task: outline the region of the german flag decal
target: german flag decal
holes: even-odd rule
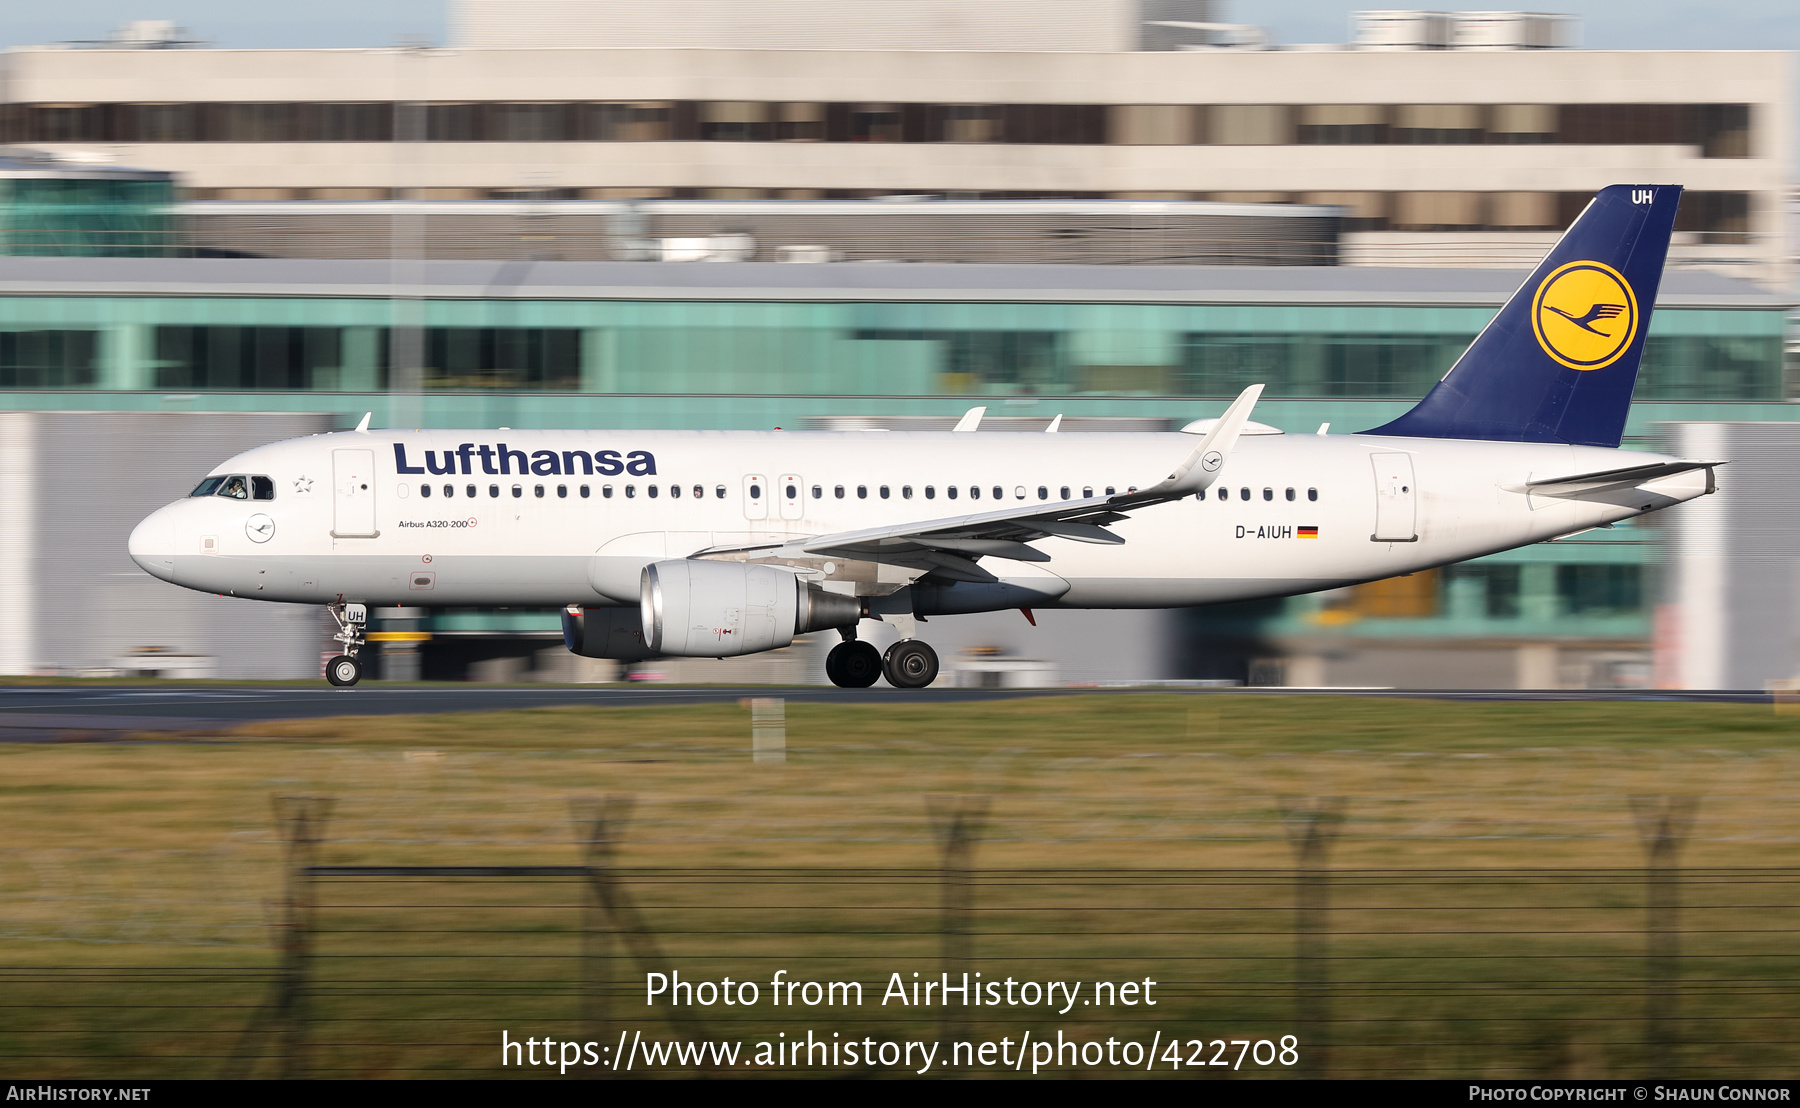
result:
[[[1297,528],[1297,537],[1301,539],[1316,539],[1318,536],[1318,526],[1301,526]]]

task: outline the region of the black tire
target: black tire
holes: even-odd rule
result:
[[[872,686],[883,674],[883,660],[881,654],[870,644],[860,641],[839,643],[827,656],[827,672],[836,686],[847,688],[866,688]]]
[[[916,640],[902,640],[889,648],[883,659],[883,674],[891,685],[898,688],[924,688],[932,684],[939,672],[939,660],[934,650],[926,643]]]
[[[326,678],[331,685],[339,687],[347,687],[356,685],[362,676],[362,668],[358,659],[345,655],[340,655],[330,659],[326,666]]]

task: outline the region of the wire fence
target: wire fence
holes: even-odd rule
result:
[[[1707,1077],[1758,1076],[1795,1064],[1800,1017],[1800,868],[1685,864],[1697,837],[1743,830],[1709,820],[1691,796],[1636,797],[1613,822],[1571,820],[1559,832],[1629,837],[1637,863],[1618,867],[1370,865],[1342,860],[1371,829],[1351,801],[1283,800],[1248,830],[1281,849],[1279,865],[1157,866],[1158,848],[1181,828],[1139,825],[1140,865],[1085,865],[1069,829],[1008,818],[1003,797],[927,796],[906,829],[872,818],[861,830],[922,843],[929,864],[840,864],[822,849],[856,819],[789,838],[810,813],[732,824],[671,803],[494,801],[481,825],[506,837],[419,839],[448,825],[309,796],[278,801],[278,834],[260,836],[261,868],[218,855],[220,924],[184,931],[176,920],[207,913],[177,889],[60,900],[7,896],[11,937],[68,938],[67,918],[87,920],[84,942],[176,941],[163,965],[16,965],[0,971],[0,1071],[148,1076],[636,1075],[1047,1072],[1123,1075]],[[1064,864],[1007,865],[1008,838],[1027,834],[1063,845]],[[758,837],[821,852],[813,863],[770,865],[740,858]],[[707,864],[641,864],[656,839],[700,847]],[[265,883],[253,909],[230,875],[254,872]],[[1117,810],[1075,833],[1114,832],[1130,820]],[[440,808],[437,821],[477,817]]]

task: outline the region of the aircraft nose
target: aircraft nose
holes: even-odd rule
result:
[[[174,571],[173,559],[176,545],[175,525],[168,507],[156,511],[137,525],[128,539],[128,551],[133,561],[141,568],[152,575],[165,580],[172,580]]]

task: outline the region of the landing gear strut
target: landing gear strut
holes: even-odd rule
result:
[[[827,655],[826,666],[827,675],[836,686],[847,688],[868,688],[882,675],[883,669],[882,657],[873,645],[865,642],[852,640],[843,642],[834,647]]]
[[[939,671],[939,661],[936,652],[927,644],[919,640],[905,639],[890,646],[882,659],[881,669],[888,682],[897,688],[925,688],[934,681]]]
[[[367,610],[365,605],[358,603],[336,603],[328,606],[328,610],[340,628],[332,638],[343,645],[345,652],[328,660],[325,669],[327,681],[333,686],[344,687],[356,685],[362,676],[362,664],[359,659],[367,621]]]

